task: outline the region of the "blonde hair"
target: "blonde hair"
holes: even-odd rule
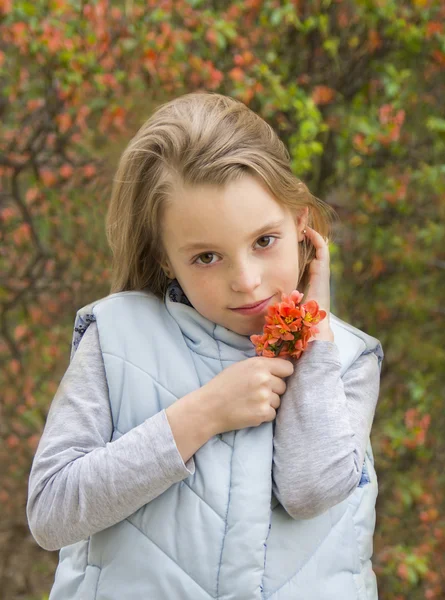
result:
[[[159,106],[131,140],[121,156],[113,183],[111,198],[106,218],[106,235],[113,254],[111,293],[122,291],[147,289],[163,300],[169,281],[161,265],[165,264],[165,254],[162,244],[162,216],[169,199],[182,185],[189,186],[207,184],[221,187],[247,174],[258,176],[278,202],[288,207],[294,214],[308,205],[308,225],[329,239],[334,218],[337,214],[334,209],[311,194],[306,186],[291,172],[289,152],[270,125],[240,101],[230,97],[212,92],[196,92],[183,95]],[[298,289],[304,293],[308,283],[308,269],[316,251],[310,242],[298,243],[300,267]]]

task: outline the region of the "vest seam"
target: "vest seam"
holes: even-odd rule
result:
[[[368,354],[374,355],[377,360],[379,368],[381,364],[383,360],[384,359],[381,359],[377,352],[381,346],[381,343],[374,348],[369,349],[367,348],[362,352],[361,356],[364,355],[370,355]]]
[[[161,388],[165,391],[169,393],[175,400],[179,399],[169,390],[159,383],[159,381],[149,373],[140,367],[136,365],[130,361],[116,354],[111,352],[104,351],[101,353],[113,356],[132,366],[146,375],[153,381]],[[159,413],[162,409],[160,407],[158,401]]]
[[[228,514],[229,510],[231,493],[232,489],[232,468],[234,452],[234,447],[233,445],[232,450],[230,465],[230,480],[228,497],[226,514],[224,519],[225,523],[225,530],[222,542],[220,555],[220,559],[218,567],[217,578],[217,594],[216,599],[220,599],[219,593],[220,571],[221,569],[223,553],[225,544],[225,540],[227,535],[228,525]],[[235,443],[235,437],[234,439],[234,445]]]
[[[184,480],[180,481],[182,482],[178,482],[187,486],[189,490],[205,504],[214,512],[214,514],[224,522],[224,517],[219,514],[214,508],[211,504],[206,501]],[[124,433],[120,431],[116,426],[113,431],[117,431],[120,435],[124,435]],[[230,447],[232,447],[230,445],[226,444]]]
[[[88,539],[87,555],[87,559],[86,561],[87,565],[86,568],[90,567],[88,566],[99,569],[99,574],[97,578],[96,585],[94,593],[94,598],[96,598],[98,589],[98,587],[100,576],[102,572],[102,568],[101,567],[90,562],[90,554],[91,540],[91,536],[89,536]]]
[[[91,537],[90,535],[88,538],[87,555],[87,561],[86,559],[87,565],[91,564],[89,563],[90,555]]]
[[[138,532],[155,546],[168,558],[184,573],[203,591],[211,598],[215,600],[217,599],[213,596],[201,585],[186,571],[164,550],[155,542],[149,537],[138,527],[127,518],[124,520],[126,521],[135,528]]]
[[[302,571],[309,563],[313,558],[320,548],[324,543],[331,535],[333,531],[345,517],[349,510],[349,504],[347,509],[336,524],[330,528],[328,535],[323,538],[319,544],[314,550],[312,554],[308,558],[302,566],[277,588],[272,591],[268,596],[264,595],[264,600],[266,600],[276,593],[281,589]]]
[[[121,382],[118,399],[119,397],[119,407],[117,413],[116,419],[116,423],[120,423],[120,414],[122,406],[123,398],[123,393],[124,385],[126,377],[126,372],[127,368],[126,361],[123,361],[123,371],[121,379]]]
[[[235,361],[232,359],[226,359],[219,357],[210,356],[206,354],[199,352],[198,352],[189,346],[187,345],[190,351],[199,356],[202,356],[209,359],[217,361],[220,361],[221,364],[227,362],[233,363]],[[213,337],[213,338],[217,344],[218,350],[219,353],[218,341],[217,339]],[[248,355],[246,358],[250,358]]]
[[[214,512],[214,514],[224,522],[224,518],[217,512],[211,504],[206,501],[188,484],[187,484],[185,480],[181,480],[183,481],[179,482],[187,486],[189,490],[205,504]],[[124,433],[120,431],[116,426],[113,431],[117,431],[120,435],[124,435]]]
[[[230,470],[229,487],[225,520],[225,529],[223,537],[221,546],[220,557],[217,574],[216,599],[220,598],[219,592],[220,576],[223,555],[225,543],[226,538],[228,529],[228,514],[230,505],[230,501],[232,488],[232,470],[234,453],[234,449],[236,438],[236,432],[234,435],[233,445],[231,449]],[[221,368],[222,364],[220,349],[217,340],[215,340],[220,360]],[[216,323],[213,330],[213,338],[216,328]]]
[[[223,517],[214,509],[212,505],[207,502],[185,481],[183,479],[180,483],[187,486],[190,491],[198,498],[200,499],[202,503],[209,507],[222,522],[224,522],[224,517]],[[121,434],[122,435],[126,435],[116,427],[115,426],[114,430]]]
[[[347,511],[345,512],[349,513],[349,517],[351,521],[353,526],[355,539],[359,556],[359,573],[355,573],[352,575],[356,575],[361,573],[361,563],[357,537],[357,532],[354,521],[352,513],[350,508],[349,501],[347,505]],[[357,600],[361,600],[360,599],[359,589],[356,581],[354,576],[352,577],[357,594]]]
[[[266,567],[267,551],[267,542],[270,534],[272,522],[272,515],[273,509],[270,507],[268,528],[266,538],[264,542],[264,554],[263,569],[263,573],[261,579],[260,588],[261,596],[264,600],[265,597],[264,592],[264,580]]]
[[[348,509],[349,515],[353,525],[357,550],[359,561],[359,571],[357,575],[361,576],[362,572],[363,566],[360,555],[360,549],[359,545],[357,528],[353,516],[349,503],[348,504]],[[358,600],[360,600],[360,591],[354,577],[353,576],[354,584],[356,587]],[[363,580],[363,586],[365,599],[368,600],[368,596],[366,588]]]
[[[187,486],[190,491],[213,511],[215,515],[217,515],[219,519],[220,518],[222,522],[225,522],[225,519],[206,501],[194,490],[183,480],[184,481],[180,482]]]
[[[96,599],[98,591],[99,581],[102,573],[102,569],[98,567],[99,569],[99,574],[97,578],[95,590],[94,595],[94,599]]]
[[[359,594],[360,590],[358,589],[357,588],[358,594],[358,600],[368,600],[368,595],[364,578],[363,579],[362,571],[359,573],[355,575],[359,577],[359,578],[361,582],[361,589],[363,590],[362,594]],[[355,582],[355,577],[354,580]]]
[[[223,439],[219,437],[217,439],[224,444],[229,447],[232,448],[232,446],[227,442]],[[218,434],[218,436],[220,435],[222,434]]]
[[[122,397],[120,400],[117,421],[112,409],[110,394],[110,387],[105,367],[105,364],[102,365],[104,370],[106,383],[108,391],[108,397],[113,428],[116,429],[116,424],[119,418],[122,402]],[[97,334],[98,341],[101,354],[102,362],[104,362],[103,358],[103,354],[101,340],[100,331],[96,316],[93,311],[95,319]],[[113,435],[113,433],[109,441],[111,442]]]

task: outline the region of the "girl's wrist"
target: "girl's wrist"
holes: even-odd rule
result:
[[[208,406],[203,400],[202,393],[202,388],[198,388],[175,402],[165,409],[165,412],[177,447],[185,463],[194,455],[197,450],[216,434],[213,417],[210,413]]]
[[[317,340],[334,342],[334,335],[332,331],[328,322],[326,323],[323,322],[316,326],[318,327],[319,333],[312,337],[311,341]]]

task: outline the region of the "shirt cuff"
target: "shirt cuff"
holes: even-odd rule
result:
[[[314,340],[308,343],[307,349],[303,353],[297,363],[304,359],[305,362],[318,363],[324,363],[329,362],[337,364],[341,366],[341,359],[339,349],[335,342],[324,340]]]
[[[182,479],[195,473],[195,464],[193,456],[185,463],[177,447],[165,410],[165,408],[156,415],[159,417],[158,424],[160,431],[160,439],[166,439],[166,445],[163,450],[161,459],[166,466],[179,476],[182,475]]]

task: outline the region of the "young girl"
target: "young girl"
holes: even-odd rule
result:
[[[31,531],[41,548],[61,551],[50,600],[377,600],[377,585],[371,562],[377,483],[369,437],[378,397],[383,350],[378,340],[330,314],[328,242],[333,212],[291,173],[289,153],[268,124],[240,102],[217,93],[189,93],[159,107],[131,141],[120,159],[107,218],[107,234],[114,256],[112,293],[77,311],[70,363],[51,405],[30,474],[27,513]],[[313,341],[298,360],[257,356],[250,335],[261,333],[267,308],[297,288],[328,312]]]

